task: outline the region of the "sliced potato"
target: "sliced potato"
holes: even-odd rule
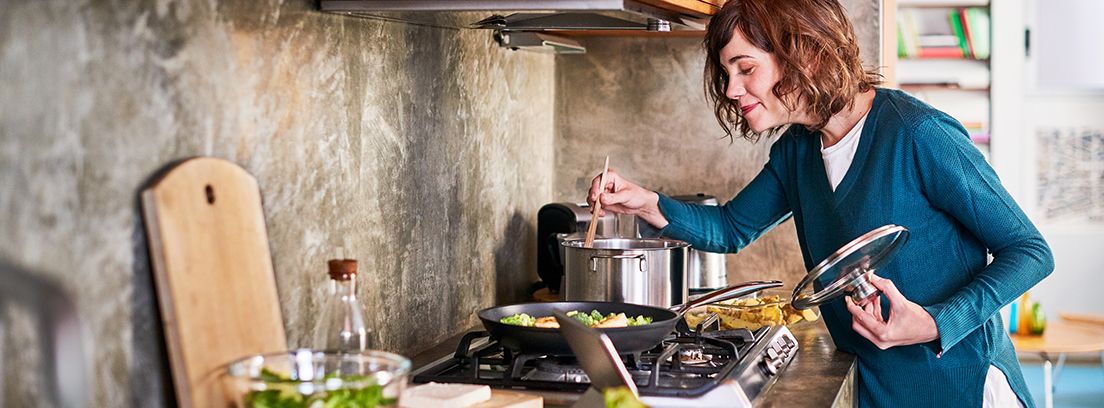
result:
[[[725,329],[747,329],[754,330],[766,325],[791,325],[805,321],[816,321],[819,317],[815,310],[797,310],[781,295],[768,295],[755,298],[735,299],[723,301],[717,304],[695,309],[685,315],[685,319],[690,326],[694,327],[707,317],[710,313],[717,314],[720,319],[721,327]]]
[[[624,313],[620,313],[613,316],[608,317],[598,322],[594,327],[602,328],[606,328],[627,327],[628,323],[627,317]]]
[[[685,314],[684,317],[689,327],[694,328],[704,320],[707,315],[706,313],[692,311]]]
[[[560,328],[558,322],[554,316],[550,316],[546,317],[542,317],[535,320],[534,326],[544,328]]]

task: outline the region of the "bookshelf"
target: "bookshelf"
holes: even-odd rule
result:
[[[978,148],[988,157],[991,137],[991,66],[989,60],[991,52],[989,0],[885,0],[884,5],[887,9],[883,34],[883,53],[892,53],[882,63],[892,67],[886,70],[894,75],[889,82],[949,114],[963,123]]]

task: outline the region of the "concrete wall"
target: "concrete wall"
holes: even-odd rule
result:
[[[772,138],[753,143],[724,138],[703,92],[702,77],[705,55],[699,38],[653,38],[588,38],[583,41],[588,51],[583,55],[564,55],[556,57],[556,199],[562,201],[583,201],[592,178],[599,173],[605,156],[610,155],[611,167],[642,186],[671,195],[701,193],[714,195],[723,203],[731,198],[754,178],[766,161]],[[805,273],[792,220],[786,221],[737,254],[727,255],[729,282],[763,279],[781,279],[791,288]],[[870,67],[877,67],[879,54],[878,1],[843,1],[856,30],[863,57]]]
[[[87,346],[95,351],[90,407],[164,406],[171,397],[158,333],[157,309],[137,193],[150,176],[170,162],[201,154],[230,159],[257,177],[262,192],[280,298],[290,346],[306,346],[325,289],[325,260],[338,255],[337,247],[361,261],[361,296],[383,348],[409,355],[476,324],[474,310],[519,299],[530,282],[535,211],[552,197],[554,61],[550,55],[501,51],[485,32],[415,26],[318,13],[313,1],[16,1],[0,6],[0,237],[0,257],[60,283],[73,295],[92,336]],[[34,372],[31,327],[23,311],[0,308],[0,321],[10,320],[2,350],[5,373]],[[0,382],[1,406],[40,406],[25,376],[5,376]]]

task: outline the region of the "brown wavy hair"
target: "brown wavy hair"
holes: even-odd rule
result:
[[[709,23],[703,45],[707,54],[704,75],[705,93],[714,106],[715,116],[729,138],[735,133],[753,142],[760,137],[739,114],[738,102],[726,97],[728,78],[719,53],[732,39],[734,30],[738,29],[751,44],[773,55],[780,68],[780,80],[772,87],[772,93],[782,101],[791,112],[796,111],[801,103],[806,103],[808,113],[818,121],[807,128],[816,132],[824,127],[832,116],[852,104],[856,95],[869,90],[882,82],[880,73],[863,69],[854,30],[838,0],[729,0]],[[769,138],[782,127],[776,127],[765,132]]]

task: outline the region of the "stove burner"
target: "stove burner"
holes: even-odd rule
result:
[[[712,355],[705,355],[703,348],[697,347],[690,347],[679,350],[679,358],[682,364],[695,365],[699,365],[709,363],[712,359]]]
[[[589,377],[573,358],[568,361],[562,361],[558,359],[549,359],[536,361],[536,368],[530,371],[523,379],[530,380],[551,381],[555,381],[575,383],[590,383]]]

